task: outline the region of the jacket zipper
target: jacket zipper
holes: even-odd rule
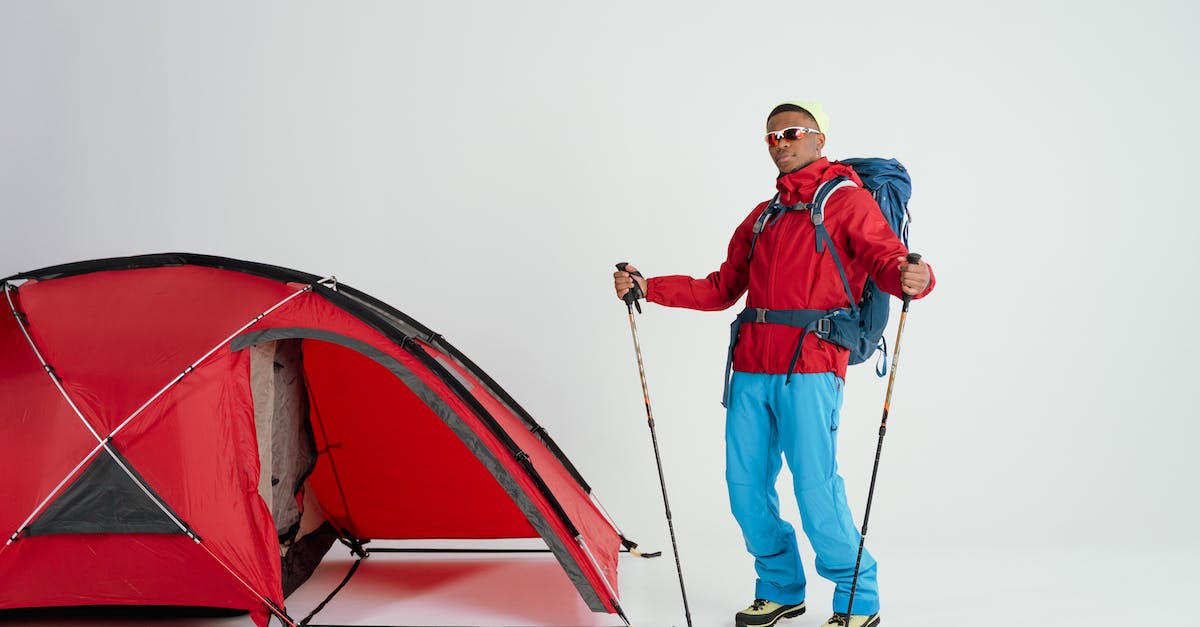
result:
[[[771,250],[768,268],[768,278],[763,299],[764,309],[768,302],[774,302],[769,298],[773,296],[778,265],[779,249],[775,240],[781,239],[772,237]],[[763,346],[762,362],[759,366],[765,369],[767,361],[772,353],[771,348],[772,334],[768,333],[763,329],[762,334],[765,339]],[[778,218],[773,235],[778,235],[783,226],[783,219],[790,216],[786,214]]]

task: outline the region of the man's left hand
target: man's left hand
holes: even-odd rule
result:
[[[901,284],[903,293],[914,296],[922,292],[928,287],[930,279],[930,272],[928,267],[922,260],[915,264],[908,263],[905,257],[901,256],[896,259],[899,263]]]

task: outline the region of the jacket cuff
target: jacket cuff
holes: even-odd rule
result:
[[[936,280],[932,266],[926,264],[929,270],[930,276],[928,285],[924,290],[913,297],[914,300],[923,298],[931,292],[935,286]]]

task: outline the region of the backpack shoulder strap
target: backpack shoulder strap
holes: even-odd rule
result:
[[[832,179],[821,184],[816,193],[812,204],[811,215],[812,222],[819,232],[825,233],[827,240],[828,236],[823,224],[823,216],[825,207],[829,198],[835,191],[844,187],[858,187],[855,183],[847,177],[842,176]],[[817,243],[817,252],[823,252],[824,243],[819,236]]]
[[[822,184],[818,189],[814,197],[813,207],[811,211],[811,218],[815,228],[816,251],[822,253],[827,243],[837,268],[849,301],[851,310],[857,312],[857,299],[851,289],[845,270],[827,229],[824,226],[824,210],[829,198],[835,191],[844,187],[858,187],[855,183],[846,176],[834,178]]]
[[[751,259],[759,236],[772,214],[776,213],[779,209],[778,200],[780,194],[777,193],[769,202],[754,224],[752,240],[749,252],[747,258],[747,262]]]

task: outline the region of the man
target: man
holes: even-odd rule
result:
[[[733,352],[733,373],[727,397],[726,436],[726,477],[731,506],[758,574],[753,604],[735,615],[736,627],[764,627],[805,612],[805,579],[793,527],[780,517],[775,482],[784,457],[789,464],[804,530],[814,548],[817,573],[836,583],[832,615],[825,627],[874,627],[880,623],[875,559],[864,550],[852,611],[847,613],[860,536],[850,512],[834,455],[848,351],[798,327],[764,321],[741,324]],[[726,309],[748,292],[746,307],[770,310],[827,310],[850,306],[842,278],[830,253],[817,251],[815,227],[808,210],[787,211],[764,223],[756,239],[754,226],[769,203],[763,201],[740,223],[730,241],[727,257],[718,270],[699,280],[685,275],[642,279],[631,265],[613,275],[618,298],[637,285],[650,303],[708,311]],[[780,104],[768,114],[766,141],[779,174],[776,185],[783,206],[812,202],[819,184],[843,175],[859,185],[834,191],[826,203],[823,222],[841,259],[853,294],[860,294],[868,275],[887,293],[923,298],[933,287],[932,271],[924,262],[906,263],[906,250],[851,167],[822,158],[829,121],[818,103],[797,102]]]

